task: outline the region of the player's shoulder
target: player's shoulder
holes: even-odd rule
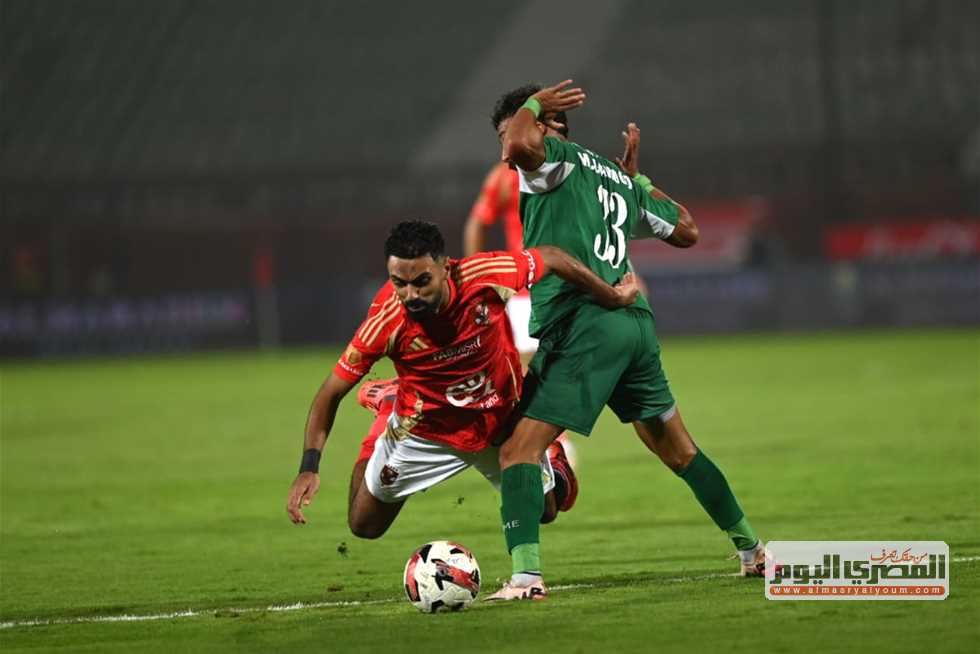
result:
[[[493,251],[491,252],[481,252],[457,261],[453,269],[458,282],[464,284],[470,283],[487,277],[504,273],[517,273],[518,264],[514,254],[503,251]]]
[[[403,308],[392,283],[388,280],[379,290],[372,301],[367,317],[357,331],[356,335],[363,343],[371,345],[380,335],[386,335],[401,322]]]
[[[512,252],[506,252],[501,250],[490,252],[478,252],[470,257],[465,257],[456,262],[456,269],[461,276],[470,277],[478,274],[483,271],[492,270],[499,268],[517,268],[517,260]]]
[[[397,295],[394,286],[390,280],[388,280],[381,286],[374,296],[371,302],[371,307],[372,309],[378,306],[389,304],[393,298],[397,300]]]
[[[579,143],[555,136],[549,136],[544,137],[544,142],[546,153],[562,153],[568,155],[573,155],[582,152],[592,152]]]

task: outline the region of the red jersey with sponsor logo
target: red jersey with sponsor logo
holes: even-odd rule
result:
[[[399,392],[389,429],[397,437],[412,435],[446,443],[460,451],[479,451],[494,441],[518,400],[522,379],[520,362],[504,307],[509,298],[540,279],[544,265],[537,250],[483,253],[460,260],[450,260],[449,302],[440,313],[419,322],[409,317],[389,280],[375,297],[366,317],[333,372],[353,384],[360,380],[383,355],[392,359],[399,378]]]

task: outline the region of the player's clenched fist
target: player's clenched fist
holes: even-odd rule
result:
[[[632,306],[636,301],[639,295],[640,291],[637,277],[633,272],[628,272],[623,277],[619,283],[614,288],[620,300],[621,306]]]
[[[319,489],[320,483],[320,479],[318,474],[311,472],[305,472],[299,474],[293,483],[289,491],[287,502],[287,512],[291,520],[295,524],[306,524],[306,519],[301,510],[301,506],[308,506]]]

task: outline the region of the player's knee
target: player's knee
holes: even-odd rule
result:
[[[690,464],[697,452],[696,447],[692,444],[682,446],[678,448],[673,448],[669,451],[661,454],[662,461],[674,472],[679,474],[685,470]]]
[[[522,439],[514,435],[501,446],[499,454],[499,462],[502,469],[518,463],[534,463],[540,460],[544,451],[538,451],[534,443],[526,439]]]
[[[503,469],[512,465],[517,462],[517,456],[520,448],[516,441],[516,439],[512,437],[501,445],[498,456],[501,469]]]
[[[360,519],[353,514],[348,516],[348,523],[351,533],[355,536],[359,538],[372,540],[380,538],[387,530],[387,526],[383,525],[379,525],[366,520]]]

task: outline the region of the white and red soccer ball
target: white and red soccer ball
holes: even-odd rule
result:
[[[416,550],[406,563],[404,574],[405,591],[410,602],[419,610],[426,613],[433,613],[441,611],[458,611],[467,608],[477,597],[480,587],[480,570],[476,559],[468,549],[457,543],[441,540],[428,543]]]

